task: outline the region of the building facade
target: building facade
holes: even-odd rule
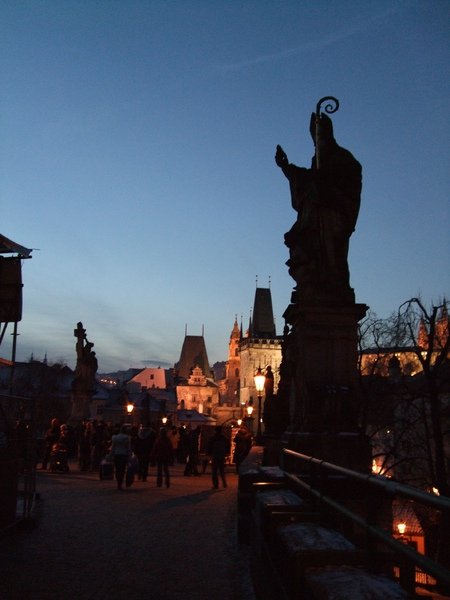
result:
[[[152,368],[148,367],[143,369],[127,381],[126,387],[129,392],[138,392],[155,389],[165,389],[173,387],[173,374],[172,369]]]
[[[212,379],[206,377],[200,367],[197,366],[193,368],[191,375],[185,383],[179,383],[176,388],[178,406],[179,410],[196,410],[201,414],[205,414],[208,416],[212,416],[216,407],[219,405],[219,391],[218,387]]]
[[[209,364],[205,341],[203,336],[186,335],[183,344],[179,360],[175,367],[175,381],[178,410],[191,410],[196,411],[201,414],[212,416],[216,407],[219,406],[219,388],[214,379],[212,370]]]

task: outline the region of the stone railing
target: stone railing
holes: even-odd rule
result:
[[[365,475],[288,450],[290,471],[285,471],[277,466],[263,466],[263,448],[255,447],[240,468],[238,495],[238,537],[241,544],[248,544],[252,575],[256,597],[261,600],[277,597],[300,600],[343,600],[365,598],[376,600],[401,600],[415,597],[415,571],[417,567],[433,576],[444,590],[450,587],[450,571],[395,538],[392,533],[391,502],[396,495],[432,506],[441,511],[449,511],[450,500],[421,492],[410,487],[397,484],[378,476]],[[299,463],[298,473],[292,472],[292,461]]]

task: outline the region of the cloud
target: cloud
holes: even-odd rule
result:
[[[141,361],[146,367],[155,368],[161,367],[162,368],[173,368],[174,364],[167,361],[163,359],[148,359],[146,360],[141,360]]]
[[[332,45],[368,29],[374,24],[397,12],[398,8],[392,7],[375,16],[356,23],[355,24],[340,31],[334,32],[315,40],[312,40],[296,47],[268,54],[262,55],[252,58],[229,64],[215,64],[216,68],[223,72],[229,72],[236,71],[265,63],[278,61],[301,53],[315,51]]]

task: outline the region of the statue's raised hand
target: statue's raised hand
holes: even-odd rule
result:
[[[276,164],[281,168],[285,167],[289,164],[287,155],[286,154],[280,145],[277,145],[276,149],[275,160]]]

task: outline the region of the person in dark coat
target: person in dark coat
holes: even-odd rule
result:
[[[90,466],[92,470],[98,470],[102,459],[106,453],[106,428],[104,423],[95,421],[93,423],[93,428],[91,436],[91,464]]]
[[[233,460],[236,466],[236,472],[238,472],[240,465],[249,453],[252,445],[252,436],[250,432],[246,426],[242,425],[239,429],[234,439],[235,446]]]
[[[174,425],[168,433],[169,440],[171,441],[173,452],[173,457],[171,463],[172,466],[174,464],[177,457],[177,456],[180,440],[180,432]]]
[[[157,486],[161,488],[163,481],[163,476],[164,474],[166,487],[170,488],[170,480],[169,465],[173,455],[172,445],[168,437],[166,428],[162,427],[160,430],[159,434],[154,443],[151,455],[156,462],[157,468]]]
[[[91,461],[91,446],[92,426],[92,422],[87,421],[84,425],[79,435],[78,440],[78,449],[79,467],[81,471],[87,471],[90,469]]]
[[[200,474],[198,470],[199,456],[200,437],[201,433],[201,428],[202,427],[198,426],[194,429],[189,432],[188,445],[188,453],[186,465],[184,473],[185,476],[194,475],[198,476]]]
[[[207,454],[211,457],[212,471],[212,480],[214,489],[218,489],[219,485],[219,480],[218,476],[220,475],[224,489],[227,486],[225,472],[225,459],[230,453],[230,443],[227,437],[223,435],[221,426],[217,426],[215,429],[215,433],[209,441],[207,448]]]
[[[154,431],[149,427],[145,427],[141,425],[138,431],[134,444],[134,452],[138,460],[138,480],[146,481],[147,480],[150,456],[156,436]]]
[[[188,445],[189,447],[189,435],[190,431],[185,426],[181,426],[179,430],[180,435],[176,457],[176,459],[179,464],[183,464],[186,462],[189,450]]]
[[[46,470],[50,457],[53,445],[58,442],[60,435],[60,423],[57,418],[53,418],[51,422],[51,426],[47,431],[45,435],[45,444],[44,457],[43,457],[41,469]]]

